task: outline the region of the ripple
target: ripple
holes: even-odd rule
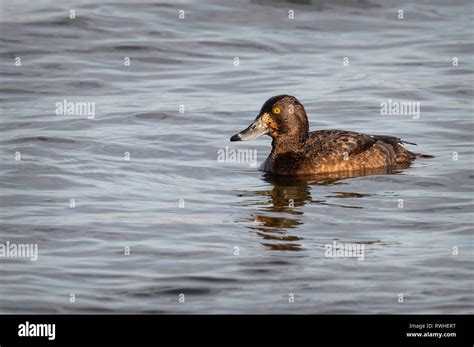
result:
[[[1,181],[2,188],[0,241],[38,242],[39,260],[5,259],[0,269],[1,313],[276,313],[314,313],[463,314],[472,311],[472,172],[472,35],[466,31],[471,21],[471,2],[461,1],[448,5],[424,3],[407,6],[405,21],[398,21],[391,1],[242,1],[217,4],[210,1],[186,3],[186,19],[180,20],[176,3],[78,3],[76,20],[69,19],[67,5],[20,1],[1,9],[2,122]],[[283,93],[294,94],[304,103],[312,129],[339,129],[400,136],[417,143],[418,152],[433,155],[434,159],[417,161],[408,169],[391,172],[385,170],[300,178],[269,176],[244,163],[220,163],[215,156],[218,148],[255,149],[262,163],[271,151],[271,139],[264,137],[240,144],[229,143],[229,137],[254,119],[267,97]],[[95,119],[55,116],[53,105],[62,98],[81,100],[85,97],[97,105]],[[388,98],[421,102],[421,119],[380,116],[380,103]],[[325,257],[325,245],[334,242],[365,245],[364,260]],[[401,289],[407,292],[407,305],[398,305],[395,299]],[[73,307],[66,300],[73,287],[80,298]],[[297,300],[288,308],[287,293],[295,293]],[[184,293],[188,305],[179,305],[178,295]],[[288,19],[288,6],[295,10],[295,19]],[[459,58],[458,67],[451,64],[454,56]],[[21,57],[21,66],[15,66],[15,57]],[[124,66],[124,57],[130,57],[130,66]],[[349,66],[343,66],[343,57],[349,57]],[[19,150],[22,160],[14,160]]]

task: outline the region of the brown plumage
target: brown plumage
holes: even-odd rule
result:
[[[249,140],[265,134],[272,137],[272,151],[262,167],[265,172],[280,175],[317,175],[343,172],[352,173],[359,171],[363,172],[375,169],[396,169],[408,167],[418,155],[402,147],[404,143],[413,144],[396,137],[380,135],[371,135],[341,130],[324,130],[309,132],[308,120],[304,107],[295,97],[287,95],[280,95],[271,98],[265,102],[255,120],[248,128],[232,137],[231,141]]]

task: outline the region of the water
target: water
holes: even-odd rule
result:
[[[397,19],[400,4],[395,1],[274,1],[189,1],[160,3],[20,1],[1,3],[1,219],[0,242],[38,243],[39,259],[1,258],[0,309],[2,313],[463,313],[473,313],[472,164],[473,58],[472,1],[403,4],[403,19]],[[271,150],[269,137],[246,143],[230,143],[228,138],[248,125],[267,98],[281,93],[296,95],[307,109],[311,130],[333,128],[400,136],[419,145],[414,150],[436,156],[431,160],[417,161],[411,168],[390,174],[331,180],[280,179],[268,177],[246,163],[217,162],[218,149],[256,149],[261,163]],[[420,102],[421,117],[380,115],[380,103],[390,100]],[[335,242],[364,244],[365,259],[325,257],[325,245]],[[79,115],[56,115],[56,103],[65,101],[95,103],[95,118]],[[76,19],[69,19],[70,9],[75,9]],[[179,9],[185,9],[185,19],[179,19]],[[295,19],[288,19],[288,10],[294,10]],[[21,66],[15,66],[15,57],[21,57]]]

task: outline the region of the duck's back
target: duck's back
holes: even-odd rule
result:
[[[408,167],[416,155],[404,148],[401,144],[405,142],[395,137],[363,134],[349,131],[337,130],[322,130],[310,132],[304,146],[304,151],[297,155],[278,158],[278,155],[272,159],[267,168],[273,168],[274,173],[281,174],[319,174],[339,172],[346,172],[384,168],[397,168]]]

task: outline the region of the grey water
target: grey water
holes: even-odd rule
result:
[[[474,54],[472,1],[416,1],[409,4],[396,1],[248,1],[0,1],[1,205],[0,244],[37,244],[38,261],[23,257],[0,257],[0,313],[280,313],[288,314],[445,313],[473,313],[473,90]],[[336,128],[374,134],[394,135],[418,144],[408,149],[435,157],[417,161],[409,168],[388,174],[336,179],[285,178],[265,176],[254,163],[217,160],[221,151],[248,150],[262,163],[270,151],[272,140],[266,136],[247,143],[229,143],[229,138],[253,121],[265,99],[280,94],[294,95],[306,106],[311,130]],[[417,102],[420,114],[381,114],[382,102]],[[328,256],[326,247],[334,244],[364,246],[364,258]],[[88,106],[66,112],[68,103]]]

